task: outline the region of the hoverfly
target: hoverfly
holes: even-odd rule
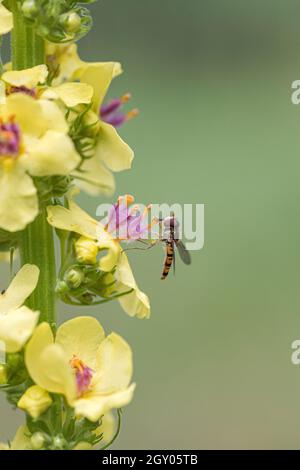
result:
[[[190,265],[191,263],[191,258],[190,254],[185,247],[183,243],[180,239],[179,230],[179,223],[173,212],[170,216],[160,220],[163,226],[163,232],[161,240],[163,242],[166,244],[166,254],[161,280],[165,280],[168,275],[172,265],[175,273],[175,245],[177,249],[180,257],[185,264]]]

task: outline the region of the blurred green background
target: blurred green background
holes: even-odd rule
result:
[[[150,296],[152,303],[152,318],[147,322],[127,317],[116,303],[93,311],[108,330],[116,330],[130,342],[134,351],[137,388],[134,401],[124,411],[124,425],[115,449],[254,449],[300,448],[300,368],[291,364],[291,341],[300,338],[300,251],[299,192],[300,108],[291,104],[291,82],[300,78],[300,5],[298,0],[102,0],[93,5],[95,28],[79,45],[85,60],[121,60],[126,73],[116,80],[111,91],[111,97],[130,90],[134,96],[133,104],[141,109],[140,117],[122,129],[122,134],[136,151],[133,171],[117,175],[118,193],[133,193],[139,202],[205,203],[205,248],[193,254],[193,265],[189,268],[178,263],[176,277],[171,276],[165,283],[160,281],[163,253],[160,247],[144,252],[131,252],[130,258],[139,284]],[[7,410],[1,397],[0,439],[13,435],[16,425],[16,413]],[[82,197],[82,202],[93,214],[101,200]],[[61,320],[70,318],[71,310],[61,306]],[[1,270],[1,289],[6,283],[6,269]]]

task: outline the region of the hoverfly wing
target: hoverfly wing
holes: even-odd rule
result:
[[[175,242],[181,259],[185,264],[190,265],[191,263],[191,256],[189,252],[185,247],[182,241],[180,240],[176,240]]]

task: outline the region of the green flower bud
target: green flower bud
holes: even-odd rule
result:
[[[4,385],[8,383],[7,370],[6,366],[2,364],[0,364],[0,385]]]
[[[60,20],[60,24],[64,27],[66,32],[69,33],[74,33],[78,31],[80,29],[81,25],[81,19],[79,15],[74,11],[71,11],[71,12],[61,15]]]
[[[65,280],[67,284],[70,289],[77,289],[82,283],[84,279],[84,274],[81,270],[74,268],[72,268],[67,272],[65,276]]]
[[[45,439],[44,434],[40,432],[35,432],[31,437],[30,441],[32,446],[34,450],[38,450],[42,449],[45,443]]]
[[[67,447],[67,443],[63,436],[61,435],[56,435],[53,440],[53,444],[54,448],[58,450],[62,450],[66,448]]]
[[[57,294],[63,294],[69,292],[69,288],[66,282],[64,281],[59,281],[56,286],[56,290],[55,288]]]
[[[21,7],[22,11],[22,12],[26,18],[31,19],[35,17],[37,15],[38,11],[38,7],[36,4],[35,0],[25,0]]]

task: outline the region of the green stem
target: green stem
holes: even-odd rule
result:
[[[54,329],[55,327],[56,318],[55,311],[55,294],[56,272],[55,259],[54,238],[53,229],[48,223],[46,217],[46,207],[41,207],[38,217],[22,232],[20,243],[20,255],[22,264],[28,263],[37,265],[40,270],[40,275],[37,287],[28,300],[28,306],[33,309],[41,312],[40,317],[40,321],[48,321]],[[11,39],[12,57],[12,62],[14,70],[20,70],[32,67],[41,64],[45,62],[45,51],[44,40],[35,34],[34,29],[26,24],[20,8],[20,2],[17,0],[10,0],[10,8],[13,14],[14,26]]]
[[[36,35],[34,29],[26,25],[24,18],[20,10],[20,2],[17,0],[10,0],[10,7],[13,14],[14,25],[11,37],[12,59],[12,65],[15,70],[21,70],[32,67],[36,65],[43,64],[45,61],[45,51],[44,40],[40,37]]]
[[[54,327],[56,318],[55,313],[55,296],[56,270],[54,244],[54,236],[52,227],[48,223],[46,217],[46,208],[43,207],[35,221],[28,226],[22,233],[20,244],[20,251],[22,264],[28,263],[37,265],[40,270],[40,275],[37,287],[28,300],[28,306],[33,309],[41,311],[40,321],[46,321]]]

